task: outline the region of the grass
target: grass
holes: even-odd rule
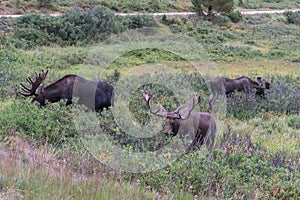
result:
[[[299,131],[296,127],[292,127],[288,126],[288,122],[296,116],[289,116],[285,115],[281,116],[275,116],[270,113],[266,115],[268,117],[262,118],[256,117],[247,121],[247,123],[234,119],[227,119],[226,122],[228,124],[232,127],[232,131],[246,135],[250,135],[254,143],[260,143],[264,147],[270,152],[278,152],[280,151],[287,152],[292,155],[296,155],[300,153],[299,150],[299,141],[300,143]]]
[[[24,140],[14,136],[15,137],[3,138],[9,145],[9,147],[1,145],[0,148],[1,161],[0,159],[0,197],[7,199],[66,199],[72,198],[73,199],[155,199],[159,197],[157,193],[145,190],[138,182],[133,183],[119,182],[111,178],[107,178],[101,174],[95,174],[89,175],[79,174],[72,172],[72,166],[61,162],[56,158],[52,149],[46,146],[41,146],[38,148],[33,147]]]
[[[280,9],[295,8],[299,7],[299,2],[296,0],[283,0],[279,1],[267,0],[259,1],[261,0],[250,0],[246,1],[244,0],[242,5],[239,5],[238,1],[236,0],[235,1],[236,5],[240,6],[247,9]]]
[[[64,12],[68,11],[71,7],[78,7],[82,9],[86,9],[98,5],[103,5],[108,7],[115,11],[122,12],[169,12],[188,11],[192,11],[192,5],[190,0],[185,0],[181,1],[177,0],[142,0],[134,2],[127,0],[122,0],[118,1],[114,0],[90,0],[86,1],[70,0],[66,0],[62,1],[54,0],[44,1],[49,3],[44,6],[39,6],[42,0],[38,1],[32,0],[5,0],[1,1],[0,10],[0,14],[13,14],[36,13],[49,13]],[[239,4],[239,0],[235,0],[235,5],[240,9],[278,9],[295,8],[299,8],[299,2],[296,0],[285,0],[277,2],[275,1],[270,1],[248,0],[246,4],[246,0],[243,0],[244,4]]]
[[[247,76],[254,77],[258,75],[266,77],[266,76],[279,75],[290,75],[296,77],[298,77],[300,73],[299,63],[295,63],[286,61],[261,60],[259,60],[253,61],[249,60],[247,61],[242,61],[226,63],[220,63],[218,68],[219,68],[220,73],[228,77],[238,77],[242,74]]]

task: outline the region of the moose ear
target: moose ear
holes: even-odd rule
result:
[[[257,81],[260,82],[262,82],[262,77],[257,77]]]
[[[43,84],[40,84],[38,88],[36,90],[35,95],[38,95],[44,92],[44,88]]]
[[[265,87],[266,89],[270,89],[270,85],[271,86],[269,82],[265,82]]]

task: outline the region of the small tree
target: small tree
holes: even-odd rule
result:
[[[234,5],[234,1],[232,0],[191,0],[192,3],[194,7],[195,12],[199,15],[205,17],[206,19],[210,19],[215,13],[228,14],[232,11],[233,11]]]
[[[51,7],[51,4],[52,0],[37,0],[38,4],[39,9],[40,8],[45,7]]]

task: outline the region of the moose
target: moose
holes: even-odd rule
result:
[[[179,106],[175,111],[167,112],[160,104],[160,108],[156,111],[152,111],[152,104],[154,93],[142,91],[142,96],[146,103],[151,113],[157,116],[161,117],[166,118],[163,128],[163,134],[170,135],[174,136],[178,134],[182,137],[189,135],[192,139],[192,142],[186,150],[187,152],[193,149],[200,147],[205,143],[208,150],[210,150],[213,148],[216,136],[217,129],[215,120],[213,116],[209,113],[205,112],[197,112],[193,111],[196,105],[200,103],[201,99],[199,95],[193,94],[190,95],[188,106]]]
[[[211,80],[210,83],[211,88],[213,95],[212,99],[209,102],[209,104],[210,110],[217,99],[219,97],[218,96],[225,93],[227,97],[229,97],[233,98],[234,96],[235,91],[240,91],[245,92],[246,96],[247,99],[253,88],[257,89],[256,90],[256,96],[259,96],[265,99],[266,97],[265,91],[266,89],[270,89],[270,83],[265,81],[264,81],[262,77],[257,77],[257,81],[255,81],[246,76],[242,76],[240,77],[235,79],[231,79],[223,77],[216,77]]]
[[[49,70],[45,71],[47,72],[42,71],[42,73],[36,74],[35,80],[29,77],[25,80],[32,86],[27,88],[23,83],[19,84],[22,86],[21,91],[18,91],[18,93],[26,97],[34,96],[32,102],[36,101],[39,102],[40,106],[45,106],[46,100],[52,103],[60,101],[62,99],[66,99],[66,105],[72,104],[72,97],[78,97],[78,103],[86,106],[90,109],[100,112],[105,108],[113,106],[114,100],[114,87],[108,83],[99,81],[93,81],[87,80],[77,75],[72,74],[66,75],[57,81],[45,87],[42,84],[45,79],[47,75]]]

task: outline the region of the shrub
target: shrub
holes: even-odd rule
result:
[[[229,13],[228,16],[232,22],[236,23],[242,21],[243,18],[241,12],[237,11],[233,11]]]
[[[30,140],[34,140],[38,143],[45,143],[47,142],[55,145],[64,143],[72,137],[76,136],[76,132],[75,128],[74,123],[70,115],[70,107],[59,107],[58,104],[52,104],[44,108],[41,108],[35,104],[25,101],[14,101],[11,106],[6,107],[1,111],[0,122],[1,134],[5,135],[9,134],[11,130],[14,130],[23,136],[24,136]]]
[[[300,25],[300,12],[294,12],[288,11],[290,12],[285,12],[286,17],[287,15],[288,23]]]
[[[269,112],[289,114],[296,114],[300,112],[300,96],[294,91],[299,91],[300,89],[298,85],[297,79],[290,76],[278,76],[274,77],[265,77],[266,80],[270,80],[271,84],[271,89],[266,91],[268,97],[264,100],[259,97],[255,97],[253,93],[246,101],[245,95],[237,92],[234,99],[228,99],[227,110],[229,115],[231,115],[239,119],[246,120],[254,117],[263,115],[265,112]]]
[[[19,68],[21,62],[22,64],[22,59],[19,54],[15,51],[6,50],[1,48],[0,53],[0,99],[3,100],[10,96],[12,96],[15,94],[16,86],[15,88],[16,82],[20,81],[20,77],[22,77],[22,73],[25,73],[26,70],[22,69]]]
[[[132,29],[142,28],[147,27],[157,27],[158,25],[154,18],[150,15],[140,14],[141,15],[123,16],[118,16],[116,25],[115,32],[121,32],[125,30]]]
[[[227,24],[227,23],[231,22],[230,18],[228,16],[222,15],[215,15],[217,16],[212,16],[210,20],[211,21],[215,24],[222,26]]]
[[[40,7],[51,7],[52,0],[37,0],[39,8]]]
[[[298,169],[299,164],[292,164],[300,157],[292,158],[283,152],[279,152],[272,154],[269,153],[258,144],[253,144],[250,136],[244,136],[240,134],[229,131],[222,136],[220,145],[206,156],[199,152],[191,153],[184,155],[172,164],[162,169],[150,173],[144,174],[131,175],[131,178],[138,178],[144,184],[149,187],[159,191],[187,191],[197,196],[221,199],[233,198],[237,199],[244,198],[252,198],[255,193],[260,198],[267,196],[275,198],[296,198],[300,191],[300,187],[294,183],[300,176]],[[279,192],[273,192],[276,185]],[[257,194],[257,187],[262,188]]]
[[[103,6],[99,6],[83,12],[76,8],[69,11],[62,15],[58,17],[44,16],[36,14],[32,14],[26,15],[16,19],[15,23],[16,29],[14,32],[14,38],[20,41],[29,41],[26,43],[30,43],[29,47],[39,45],[49,45],[52,43],[56,43],[60,45],[64,45],[75,44],[81,41],[87,41],[100,39],[104,39],[108,35],[112,33],[115,28],[115,17],[112,11]]]

